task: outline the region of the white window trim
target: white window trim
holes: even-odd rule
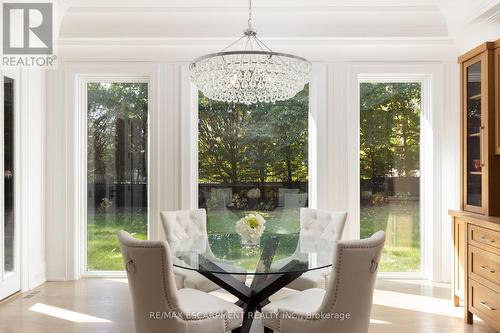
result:
[[[110,64],[81,64],[69,66],[66,76],[66,80],[70,94],[67,103],[67,110],[76,110],[69,113],[67,118],[68,128],[73,130],[73,134],[69,136],[67,156],[70,170],[74,177],[68,177],[75,181],[67,186],[68,190],[74,197],[68,196],[67,225],[67,244],[66,279],[75,280],[84,277],[98,277],[121,278],[126,276],[124,271],[87,271],[87,133],[87,110],[86,95],[88,82],[143,82],[148,83],[148,212],[148,239],[158,239],[159,226],[158,215],[153,213],[158,210],[158,181],[158,158],[157,151],[158,127],[157,74],[158,70],[157,66],[149,64]]]
[[[432,135],[441,127],[442,105],[442,65],[436,64],[358,64],[349,66],[349,128],[348,132],[349,184],[349,212],[351,224],[348,233],[348,238],[359,238],[360,216],[360,210],[359,197],[360,193],[359,180],[359,123],[360,119],[359,100],[359,82],[420,82],[422,86],[421,153],[421,239],[422,267],[420,272],[398,273],[380,273],[379,276],[383,278],[397,278],[434,279],[441,260],[441,227],[434,222],[437,217],[440,222],[441,185],[436,181],[440,175],[440,167],[439,151],[434,147],[440,147],[441,135]]]
[[[181,201],[179,205],[179,209],[198,209],[198,90],[191,81],[188,65],[181,66],[181,98],[180,121],[181,125],[180,128],[181,132],[180,149],[181,149],[180,174],[181,181],[180,192]]]

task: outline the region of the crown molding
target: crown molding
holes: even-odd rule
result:
[[[180,45],[183,46],[197,45],[219,45],[224,46],[235,40],[228,38],[203,38],[153,37],[145,38],[115,37],[108,38],[94,37],[61,37],[56,41],[56,45],[61,46],[144,46]],[[308,38],[266,38],[266,42],[270,42],[274,45],[322,45],[326,44],[345,45],[388,45],[386,44],[399,45],[431,44],[438,45],[454,45],[454,39],[446,37],[414,37],[374,38],[365,38],[329,37],[312,37]]]
[[[397,11],[420,12],[440,12],[439,6],[403,6],[399,5],[389,6],[375,6],[365,5],[361,6],[347,5],[310,6],[304,5],[300,6],[289,6],[285,7],[275,6],[268,6],[254,7],[253,11],[257,13],[262,12],[322,12],[326,11],[345,12],[357,11],[372,12],[393,12]],[[126,13],[130,12],[145,13],[170,12],[168,13],[183,12],[193,13],[216,12],[226,13],[229,12],[247,12],[249,8],[238,6],[225,6],[221,7],[213,6],[208,7],[204,6],[197,7],[193,6],[153,6],[155,7],[140,6],[134,7],[130,6],[118,7],[96,6],[94,7],[87,6],[83,7],[70,7],[67,13],[104,13],[108,12],[117,13]]]
[[[496,13],[500,8],[500,0],[482,0],[476,2],[476,4],[469,13],[469,17],[470,21],[474,21],[489,18],[491,15]]]
[[[116,9],[129,8],[168,8],[172,9],[179,8],[201,8],[220,9],[224,8],[245,9],[249,6],[246,1],[224,0],[211,0],[209,7],[206,0],[144,0],[140,1],[132,0],[81,0],[79,1],[65,0],[73,10],[90,10],[102,8],[112,8]],[[401,8],[410,7],[436,7],[436,0],[409,0],[405,1],[395,0],[275,0],[271,1],[261,0],[254,0],[253,6],[255,9],[264,8],[279,8],[283,9],[292,8],[302,8],[357,7],[397,7]]]
[[[489,24],[500,24],[500,10],[495,13],[487,18],[486,22]],[[500,29],[499,30],[500,32]]]

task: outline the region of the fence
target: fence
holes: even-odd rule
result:
[[[88,209],[99,209],[105,199],[110,200],[113,209],[130,208],[147,208],[147,183],[126,184],[118,183],[88,183]],[[227,184],[199,184],[199,207],[206,207],[206,200],[212,188],[213,189],[231,188],[233,195],[237,194],[244,197],[249,190],[256,188],[260,190],[261,194],[259,201],[273,202],[276,207],[278,204],[278,195],[279,189],[297,189],[298,192],[307,193],[308,189],[308,182],[296,182],[290,183],[276,182],[270,183],[249,183]]]
[[[247,198],[251,207],[252,205],[252,200],[254,205],[258,203],[255,201],[271,203],[275,207],[280,205],[279,195],[280,189],[294,189],[298,192],[304,193],[308,193],[308,182],[294,182],[290,183],[280,182],[268,182],[266,183],[248,183],[226,184],[199,184],[198,189],[198,201],[199,207],[206,207],[207,199],[209,196],[212,189],[225,189],[230,188],[233,196],[237,194],[238,196]],[[260,190],[260,197],[253,200],[247,196],[248,191],[256,188]]]
[[[145,183],[126,184],[118,183],[88,183],[88,209],[99,209],[104,199],[109,200],[113,209],[130,208],[138,208],[147,209],[147,184]]]

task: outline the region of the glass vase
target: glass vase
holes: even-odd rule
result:
[[[241,236],[240,234],[241,240],[241,244],[242,248],[247,249],[254,249],[259,247],[260,245],[260,241],[261,237],[260,236],[256,237],[249,237]]]

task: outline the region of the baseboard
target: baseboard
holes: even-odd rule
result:
[[[3,304],[8,302],[21,296],[21,292],[19,291],[15,293],[6,297],[6,298],[0,300],[0,304]]]
[[[46,282],[65,282],[69,280],[65,278],[67,277],[47,277],[46,280]]]

